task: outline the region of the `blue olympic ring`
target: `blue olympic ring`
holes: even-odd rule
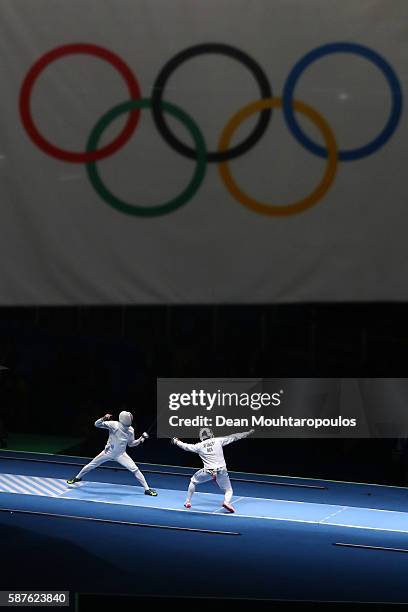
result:
[[[298,80],[306,68],[316,60],[328,54],[341,52],[346,53],[353,53],[361,56],[375,64],[386,78],[392,94],[392,105],[390,115],[384,128],[372,141],[361,147],[354,149],[338,151],[338,159],[344,161],[357,160],[372,154],[387,142],[394,132],[399,122],[402,111],[402,90],[398,78],[389,63],[377,53],[369,48],[355,43],[338,42],[324,45],[316,48],[309,52],[297,62],[289,74],[284,87],[283,96],[283,112],[287,125],[299,143],[314,154],[324,158],[328,157],[327,150],[314,142],[305,135],[298,123],[293,108],[294,90]]]

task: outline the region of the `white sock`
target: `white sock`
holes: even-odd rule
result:
[[[148,485],[146,480],[141,471],[139,469],[133,473],[135,477],[139,482],[143,487],[145,491],[149,489],[149,485]]]
[[[233,495],[233,491],[232,489],[228,489],[227,491],[226,489],[224,501],[229,504],[231,501]]]
[[[188,488],[187,498],[186,499],[186,503],[190,503],[191,499],[195,491],[195,486],[194,484],[190,482],[190,484]]]
[[[93,468],[88,469],[87,470],[88,466],[84,466],[84,468],[79,472],[75,478],[81,478],[93,469]]]

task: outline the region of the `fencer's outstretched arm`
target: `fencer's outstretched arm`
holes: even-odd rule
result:
[[[177,438],[173,438],[172,441],[175,445],[184,450],[197,453],[198,452],[196,444],[191,444],[185,443],[181,441]]]
[[[232,434],[228,436],[221,438],[223,446],[227,445],[238,440],[245,438],[252,434],[256,430],[252,429],[246,432]]]
[[[110,427],[109,428],[110,423],[108,423],[108,419],[110,419],[112,415],[108,414],[107,414],[100,418],[95,422],[95,427],[109,429]]]
[[[130,434],[128,444],[129,447],[135,447],[141,444],[149,437],[147,433],[145,432],[137,439],[134,438],[134,431],[131,431]]]

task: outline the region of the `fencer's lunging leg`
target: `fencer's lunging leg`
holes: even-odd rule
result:
[[[147,489],[148,490],[149,490],[149,486],[144,476],[140,470],[138,467],[137,470],[132,473],[139,482],[146,492]]]
[[[190,502],[192,497],[195,492],[196,488],[195,485],[192,480],[191,480],[188,488],[186,501],[187,503]]]
[[[96,468],[105,462],[111,459],[111,457],[107,455],[108,454],[103,451],[98,455],[93,459],[93,460],[83,467],[81,471],[77,474],[76,479],[82,479],[82,477],[92,470]]]
[[[149,486],[144,476],[138,467],[133,460],[127,453],[123,453],[123,454],[116,458],[116,461],[126,468],[131,472],[141,485],[145,491],[150,491]]]
[[[229,475],[227,470],[222,469],[217,472],[217,483],[220,488],[224,491],[224,500],[223,505],[230,513],[235,511],[231,504],[231,500],[233,495],[233,491],[230,480]]]
[[[196,485],[203,483],[212,479],[212,474],[203,469],[196,472],[192,477],[188,488],[187,497],[184,506],[187,508],[191,508],[191,499],[195,491]]]
[[[234,489],[230,488],[225,491],[224,501],[229,504],[231,501],[233,494],[233,490]]]

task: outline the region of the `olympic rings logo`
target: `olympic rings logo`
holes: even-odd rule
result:
[[[72,163],[84,163],[92,186],[102,199],[116,209],[126,214],[147,217],[159,216],[174,211],[192,199],[202,184],[208,163],[218,163],[220,177],[229,193],[239,202],[257,213],[274,216],[296,214],[317,204],[329,190],[335,178],[339,161],[353,161],[369,156],[386,144],[397,128],[402,112],[402,90],[398,78],[390,64],[379,54],[368,47],[353,43],[339,42],[322,45],[310,51],[295,64],[285,82],[282,98],[274,96],[266,75],[257,62],[247,54],[236,48],[222,43],[208,43],[187,48],[170,59],[161,70],[154,82],[150,98],[142,98],[138,81],[128,65],[116,54],[102,47],[87,43],[63,45],[44,54],[28,71],[21,88],[19,106],[22,123],[31,140],[45,153],[57,159]],[[56,60],[71,54],[85,54],[97,57],[111,64],[123,78],[129,91],[129,100],[114,107],[99,119],[89,135],[85,152],[75,152],[62,149],[45,139],[36,126],[31,111],[31,97],[36,80],[44,69]],[[368,60],[383,74],[391,93],[391,109],[386,124],[372,141],[355,149],[339,150],[332,129],[322,115],[310,106],[294,98],[296,85],[306,69],[320,58],[337,53],[350,53]],[[113,194],[103,182],[96,163],[115,153],[129,140],[137,127],[141,110],[150,109],[159,134],[180,155],[195,161],[195,168],[188,186],[176,197],[153,207],[125,202]],[[235,113],[222,131],[216,151],[208,151],[202,133],[193,119],[181,108],[163,100],[168,80],[176,69],[186,61],[204,54],[220,54],[236,60],[252,73],[259,89],[260,97]],[[229,162],[246,153],[261,139],[270,122],[272,110],[281,109],[288,128],[299,143],[311,153],[325,160],[325,169],[319,184],[305,197],[290,204],[283,204],[258,201],[241,189],[232,174]],[[105,130],[115,119],[124,114],[128,114],[127,122],[117,137],[110,144],[97,148]],[[247,118],[259,112],[259,118],[252,132],[238,145],[230,146],[234,132]],[[168,114],[183,124],[192,137],[193,149],[180,141],[170,129],[165,118]],[[298,123],[296,113],[302,114],[320,130],[325,146],[318,145],[306,135]]]

